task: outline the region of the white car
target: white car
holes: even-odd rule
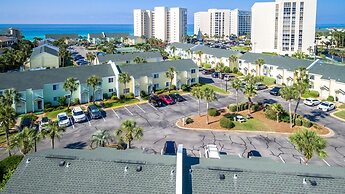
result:
[[[245,122],[246,121],[244,117],[240,115],[239,115],[235,117],[236,121],[240,122],[241,123]]]
[[[220,155],[216,145],[210,144],[211,145],[207,145],[205,149],[205,157],[207,158],[216,159],[220,159]]]
[[[63,112],[61,114],[60,112],[57,116],[58,124],[59,127],[66,127],[72,124],[71,123],[71,122],[67,114],[68,113]]]
[[[303,103],[308,106],[316,106],[320,104],[322,102],[320,100],[313,98],[308,98],[304,100]]]
[[[85,119],[87,119],[85,114],[83,110],[82,111],[81,107],[74,107],[72,110],[72,116],[74,120],[74,122],[83,122],[87,120]]]
[[[318,105],[318,109],[319,109],[326,112],[329,111],[333,110],[334,108],[335,110],[335,104],[331,102],[322,102],[322,103]]]

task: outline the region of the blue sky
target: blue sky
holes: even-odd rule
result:
[[[0,24],[49,24],[65,24],[69,23],[74,24],[129,24],[133,23],[132,12],[133,8],[151,9],[155,6],[176,6],[188,8],[188,23],[193,23],[193,13],[199,11],[207,10],[209,8],[228,8],[232,9],[237,8],[249,11],[254,2],[271,1],[274,0],[0,0],[1,9],[0,14]],[[345,0],[318,0],[317,24],[345,24]]]

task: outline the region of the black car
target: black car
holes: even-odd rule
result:
[[[89,105],[87,109],[89,116],[90,114],[91,119],[98,119],[102,118],[102,114],[101,111],[97,108],[98,107],[94,105],[90,105],[90,107]]]
[[[34,120],[33,122],[32,118],[28,117],[26,117],[22,119],[20,123],[20,127],[19,129],[20,131],[26,127],[31,128],[35,127],[34,126]]]
[[[177,149],[175,141],[166,141],[163,149],[162,152],[163,155],[176,155],[177,151]]]
[[[155,95],[151,95],[149,98],[149,103],[156,107],[160,107],[163,106],[164,103],[163,102],[159,97]]]
[[[176,102],[182,102],[186,100],[181,96],[182,95],[175,93],[177,94],[169,94],[170,97]]]
[[[219,77],[219,73],[217,72],[213,72],[215,73],[212,73],[211,77],[212,75],[212,78],[218,78]]]
[[[280,89],[282,88],[278,87],[274,87],[274,88],[270,90],[270,94],[272,95],[279,96],[280,94]]]
[[[256,158],[262,157],[260,153],[256,150],[252,150],[247,153],[247,158],[257,157]]]

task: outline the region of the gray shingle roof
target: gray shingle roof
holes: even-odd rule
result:
[[[345,172],[343,168],[335,167],[324,167],[309,165],[307,166],[303,165],[285,164],[271,160],[265,159],[249,159],[232,156],[222,156],[220,160],[205,159],[203,158],[197,162],[200,164],[192,165],[191,182],[192,182],[190,187],[186,193],[227,193],[231,192],[234,193],[343,193],[345,186]],[[225,180],[219,180],[219,174],[225,174]],[[309,181],[316,181],[317,185],[313,187]],[[303,185],[303,178],[307,179],[307,185]],[[237,174],[238,179],[234,180],[234,174]]]
[[[333,64],[325,63],[322,61],[318,61],[317,63],[312,66],[309,70],[310,73],[322,75],[322,79],[333,79],[337,81],[345,83],[345,66],[343,65],[337,65]]]
[[[106,37],[111,38],[117,38],[126,37],[130,34],[126,33],[108,33],[110,32],[106,33],[108,32],[105,33]]]
[[[45,37],[46,39],[49,38],[56,40],[63,39],[61,38],[72,39],[78,39],[79,35],[77,34],[46,34]]]
[[[176,157],[172,156],[166,156],[143,154],[141,150],[130,150],[122,151],[103,148],[104,149],[88,150],[50,150],[38,153],[31,154],[25,157],[5,187],[2,193],[14,193],[18,194],[25,193],[45,194],[62,193],[133,193],[175,193],[175,174],[171,175],[171,171],[176,169],[175,165]],[[70,163],[70,167],[60,167],[59,162],[63,160],[67,162],[64,164]],[[142,165],[142,171],[136,172],[137,165]],[[30,163],[26,164],[27,158],[30,158]],[[56,157],[66,158],[70,159],[60,159]],[[129,168],[125,173],[125,167]]]
[[[205,54],[212,55],[218,58],[225,57],[223,58],[228,58],[232,55],[235,55],[239,57],[242,55],[241,52],[237,51],[222,49],[216,48],[212,48],[202,45],[198,45],[194,47],[191,50],[196,53],[196,52],[201,51]]]
[[[185,59],[183,60],[165,61],[159,62],[155,62],[139,64],[129,64],[118,66],[119,67],[121,72],[126,72],[128,73],[135,78],[138,78],[142,76],[152,76],[153,73],[157,73],[166,72],[170,67],[174,67],[176,72],[186,71],[190,71],[190,69],[196,69],[199,67],[190,59]]]
[[[183,43],[175,42],[176,43],[172,43],[169,45],[170,47],[175,46],[177,48],[179,48],[183,50],[187,50],[192,48],[193,47],[197,45],[187,43]]]
[[[162,57],[160,53],[161,52],[139,52],[135,53],[131,53],[113,54],[107,54],[102,56],[102,55],[97,56],[99,61],[99,63],[106,63],[111,60],[112,61],[114,62],[119,61],[131,61],[135,59],[136,57],[140,57],[145,59]]]
[[[97,75],[103,77],[114,76],[113,69],[112,71],[111,65],[106,64],[102,65],[86,66],[70,67],[60,68],[43,70],[35,71],[15,72],[7,73],[0,73],[0,90],[14,88],[19,91],[21,91],[32,88],[33,89],[42,89],[44,84],[64,82],[68,77],[74,77],[79,80],[84,84],[89,76],[93,75]]]
[[[100,39],[101,38],[105,38],[103,34],[104,33],[91,33],[89,34],[90,38],[96,38]]]
[[[310,60],[295,59],[295,58],[279,56],[275,56],[267,54],[253,53],[251,53],[247,52],[240,57],[240,59],[245,60],[245,61],[250,63],[255,64],[255,61],[260,58],[263,59],[264,59],[265,63],[266,64],[278,66],[281,69],[285,69],[290,71],[294,71],[296,69],[300,67],[304,67],[306,68],[314,62]]]
[[[45,44],[40,46],[39,46],[33,49],[33,51],[31,55],[31,58],[35,57],[40,54],[45,52],[55,56],[59,56],[59,48],[57,47]]]

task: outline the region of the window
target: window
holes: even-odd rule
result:
[[[114,79],[112,78],[108,78],[108,83],[113,83],[114,81]]]
[[[159,84],[154,84],[154,88],[157,89],[159,88]]]
[[[170,82],[166,82],[165,86],[168,87],[170,86]]]
[[[159,78],[159,74],[155,73],[157,74],[155,74],[152,76],[156,79]]]
[[[110,92],[108,93],[113,93],[114,90],[112,89],[107,90]]]
[[[58,97],[53,97],[53,101],[55,101],[55,103],[58,99]]]
[[[131,91],[129,90],[131,89],[127,88],[123,90],[124,94],[127,94]]]
[[[191,74],[192,74],[196,73],[196,70],[195,69],[191,69]]]
[[[314,75],[310,75],[310,80],[314,80],[315,78],[315,76]]]
[[[53,90],[56,91],[54,90],[58,90],[58,85],[56,84],[53,85]]]
[[[191,83],[195,83],[196,79],[195,81],[195,78],[192,78],[191,81]]]

